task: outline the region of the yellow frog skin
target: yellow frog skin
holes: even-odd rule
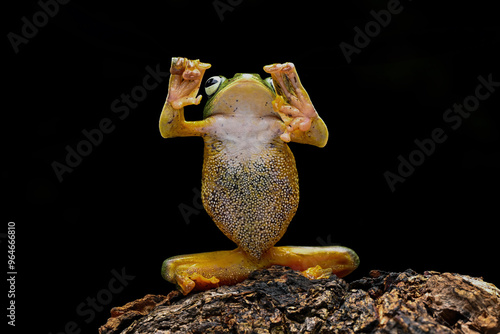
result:
[[[297,209],[299,198],[298,176],[294,157],[287,143],[292,142],[314,145],[320,147],[325,146],[329,137],[327,127],[315,110],[307,93],[301,84],[293,63],[274,64],[263,67],[272,76],[264,80],[257,74],[236,74],[231,80],[221,76],[208,78],[204,86],[209,99],[205,105],[203,121],[186,121],[184,117],[184,106],[200,104],[201,97],[198,93],[205,72],[212,65],[198,61],[177,57],[172,59],[168,95],[160,117],[160,133],[165,138],[185,136],[201,136],[204,141],[204,159],[202,175],[202,200],[204,207],[221,231],[238,246],[235,250],[211,252],[171,257],[164,261],[161,275],[170,282],[176,284],[185,295],[194,290],[204,290],[223,285],[235,284],[246,279],[252,271],[276,265],[288,266],[312,279],[328,277],[332,273],[342,277],[352,272],[359,264],[359,257],[349,248],[338,246],[310,247],[281,246],[274,247],[284,234]]]

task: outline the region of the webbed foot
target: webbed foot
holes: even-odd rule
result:
[[[343,277],[349,274],[359,266],[359,258],[355,252],[347,247],[339,246],[320,246],[316,247],[284,246],[274,247],[270,250],[268,255],[269,261],[274,265],[286,266],[296,270],[301,271],[303,275],[311,279],[326,278],[333,274],[339,277]]]
[[[167,100],[172,106],[176,110],[188,105],[197,105],[201,102],[202,95],[197,96],[203,76],[205,71],[211,67],[211,64],[203,63],[198,60],[191,60],[181,57],[174,57],[172,59],[170,71],[169,90]]]
[[[162,267],[162,274],[163,278],[172,283],[176,284],[179,290],[185,295],[192,291],[206,290],[217,287],[221,285],[233,285],[246,279],[252,271],[259,269],[259,264],[254,262],[242,249],[238,248],[231,251],[219,251],[177,256],[165,260]]]
[[[307,93],[300,82],[294,63],[287,62],[283,64],[275,64],[264,66],[266,72],[271,74],[276,91],[276,97],[273,103],[274,110],[279,113],[286,127],[285,132],[279,137],[286,142],[290,142],[292,132],[299,130],[304,132],[310,129],[312,120],[319,117]]]

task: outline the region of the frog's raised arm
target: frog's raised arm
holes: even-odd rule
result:
[[[202,136],[205,132],[206,126],[212,122],[210,119],[190,122],[185,121],[184,112],[184,106],[191,105],[197,105],[201,102],[202,95],[197,96],[204,73],[211,65],[207,63],[203,63],[198,60],[188,60],[187,58],[175,57],[172,60],[170,71],[169,89],[167,98],[160,117],[159,126],[162,137],[166,138],[188,136]]]
[[[281,135],[281,139],[286,142],[295,142],[313,145],[320,147],[324,147],[328,140],[328,131],[326,125],[318,115],[307,93],[301,83],[294,64],[289,62],[282,64],[274,64],[265,66],[264,70],[271,74],[276,92],[276,97],[273,103],[274,110],[279,113],[285,125],[284,133]]]

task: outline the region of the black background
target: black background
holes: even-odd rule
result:
[[[481,277],[499,286],[498,253],[499,86],[456,131],[443,121],[445,111],[474,93],[480,76],[500,82],[499,51],[500,31],[496,9],[486,2],[447,2],[401,1],[402,10],[348,63],[339,46],[342,41],[353,45],[356,26],[362,29],[373,19],[369,11],[386,9],[388,1],[355,1],[344,3],[310,1],[297,3],[244,0],[219,16],[211,1],[122,2],[104,3],[73,0],[59,9],[27,44],[20,45],[17,55],[5,36],[7,94],[3,106],[4,160],[2,175],[5,203],[2,233],[6,232],[8,221],[16,221],[16,330],[35,326],[40,333],[59,333],[73,320],[82,333],[95,333],[108,317],[110,308],[149,294],[167,294],[174,287],[160,277],[161,261],[174,255],[234,248],[234,244],[223,235],[203,210],[184,220],[178,205],[193,207],[194,190],[200,188],[203,145],[200,138],[161,139],[157,123],[167,92],[167,78],[122,120],[111,110],[111,103],[142,83],[147,66],[168,72],[171,56],[184,56],[213,64],[204,77],[221,74],[229,77],[238,72],[263,73],[262,66],[277,62],[294,61],[302,82],[330,132],[329,144],[323,149],[291,143],[300,175],[301,199],[299,209],[280,245],[342,244],[357,251],[362,264],[348,281],[367,275],[370,269],[457,272]],[[392,192],[383,176],[386,171],[397,173],[399,154],[407,158],[417,147],[413,141],[427,139],[435,128],[443,128],[448,138]],[[73,148],[84,138],[82,131],[96,129],[103,118],[109,118],[115,127],[60,183],[50,165],[55,161],[64,163],[67,145]],[[91,319],[76,309],[108,287],[113,271],[123,271],[135,278]],[[8,9],[4,34],[21,32],[23,15],[30,19],[40,8],[36,1],[26,1]],[[200,118],[202,105],[187,108],[188,119]],[[2,250],[6,267],[6,240],[2,237]],[[45,318],[37,324],[32,317]]]

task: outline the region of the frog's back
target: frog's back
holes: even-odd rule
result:
[[[257,260],[282,237],[297,209],[299,198],[298,178],[294,157],[287,144],[278,138],[279,131],[272,131],[274,119],[256,121],[256,126],[244,127],[253,131],[251,133],[239,132],[218,134],[219,136],[205,138],[205,151],[202,182],[202,196],[204,207],[220,229],[232,240]],[[241,120],[237,120],[241,127]]]

